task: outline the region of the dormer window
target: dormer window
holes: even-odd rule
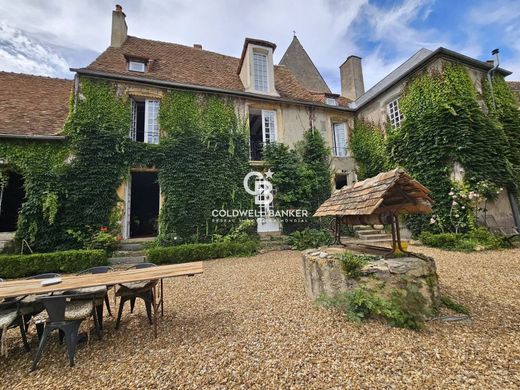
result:
[[[325,100],[325,103],[328,105],[337,106],[338,104],[337,105],[337,101],[336,99],[331,97],[327,97]]]
[[[129,60],[128,63],[128,70],[133,72],[137,72],[144,73],[145,71],[146,65],[144,61],[133,60]]]
[[[268,92],[269,88],[268,69],[268,58],[267,54],[254,50],[253,53],[253,68],[254,82],[255,90],[261,92]]]

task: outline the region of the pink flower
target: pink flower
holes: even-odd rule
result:
[[[109,229],[105,226],[104,226],[100,228],[100,231],[105,232],[109,231],[107,230]]]

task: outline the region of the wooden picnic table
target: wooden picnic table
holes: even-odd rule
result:
[[[112,285],[149,280],[156,280],[160,281],[160,297],[158,300],[157,285],[154,286],[153,302],[152,303],[154,310],[154,330],[155,338],[157,335],[157,312],[160,304],[161,310],[163,314],[163,279],[166,278],[184,276],[190,276],[203,273],[203,262],[186,263],[120,271],[116,271],[99,274],[69,275],[61,277],[61,282],[56,284],[42,286],[42,279],[32,279],[5,281],[0,283],[0,299],[32,295],[42,295],[60,291],[76,290],[81,288]]]

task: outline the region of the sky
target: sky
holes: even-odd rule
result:
[[[339,66],[350,54],[363,57],[363,70],[366,90],[372,86],[421,48],[435,49],[442,46],[481,60],[491,59],[491,49],[500,48],[501,67],[515,72],[507,79],[520,81],[520,0],[391,0],[199,0],[195,1],[179,0],[160,1],[156,0],[26,0],[22,1],[0,0],[0,70],[65,78],[73,78],[69,68],[86,66],[110,45],[111,13],[116,3],[121,4],[126,15],[129,35],[189,45],[200,43],[205,49],[233,56],[240,56],[244,38],[251,37],[272,41],[277,44],[274,60],[277,64],[295,33],[333,91],[340,91]]]

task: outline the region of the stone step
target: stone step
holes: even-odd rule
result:
[[[128,256],[124,257],[113,257],[108,260],[111,265],[115,265],[126,264],[130,265],[135,264],[141,263],[146,261],[146,257],[144,256]]]
[[[130,250],[132,251],[124,250],[117,250],[119,251],[115,251],[112,255],[112,257],[127,257],[144,256],[146,255],[145,251],[141,250],[137,251]]]
[[[355,231],[368,230],[374,229],[371,227],[373,226],[367,225],[354,225],[353,228]]]
[[[144,247],[143,243],[123,242],[122,241],[119,245],[118,250],[121,251],[134,251],[134,252],[138,251],[142,251],[144,248]]]
[[[371,229],[370,230],[366,229],[368,230],[363,230],[356,232],[358,236],[374,234],[385,234],[387,233],[383,230],[379,230]]]
[[[283,242],[262,242],[260,248],[261,251],[264,252],[273,251],[290,250],[291,248],[289,245]]]
[[[360,236],[360,239],[363,240],[386,240],[390,239],[391,241],[391,235],[389,234],[368,234],[366,235]]]

